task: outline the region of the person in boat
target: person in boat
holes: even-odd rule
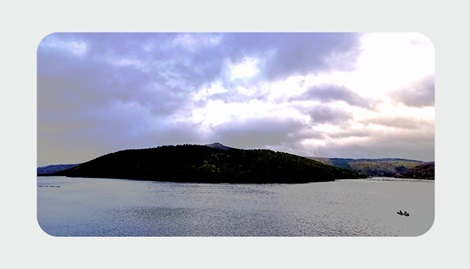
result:
[[[406,216],[409,216],[409,213],[406,211],[405,210],[403,214]]]
[[[402,215],[404,214],[401,210],[397,212],[397,214]]]

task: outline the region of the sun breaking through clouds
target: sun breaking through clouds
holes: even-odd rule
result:
[[[170,144],[208,144],[216,141],[232,147],[245,148],[266,148],[305,156],[359,158],[373,158],[394,157],[430,161],[434,160],[434,86],[434,50],[430,41],[424,35],[413,33],[57,33],[46,36],[40,43],[37,52],[38,96],[38,164],[80,163],[110,152],[130,148],[144,148]]]

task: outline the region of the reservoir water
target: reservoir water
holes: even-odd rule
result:
[[[209,184],[139,181],[118,179],[51,177],[38,177],[37,186],[37,217],[40,227],[48,234],[55,236],[249,236],[417,236],[427,232],[431,227],[434,220],[434,181],[422,180],[381,178],[354,180],[341,180],[333,182],[300,184],[269,184],[265,185],[243,184]],[[396,214],[400,210],[409,212],[410,216],[406,217]]]

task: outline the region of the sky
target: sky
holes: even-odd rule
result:
[[[401,158],[434,162],[435,142],[435,84],[434,47],[427,37],[418,33],[193,33],[55,33],[45,36],[39,44],[37,51],[37,161],[39,166],[52,164],[81,163],[108,153],[125,149],[158,147],[162,145],[222,143],[227,146],[246,149],[261,148],[312,157],[347,158]]]

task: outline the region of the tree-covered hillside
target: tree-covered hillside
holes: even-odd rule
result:
[[[233,183],[300,183],[326,181],[345,178],[356,178],[360,177],[357,173],[296,155],[268,150],[246,150],[230,148],[219,144],[215,146],[192,145],[164,146],[154,148],[121,151],[105,155],[67,170],[58,172],[54,175],[62,175],[74,177],[120,178],[163,181],[220,183],[224,182]]]
[[[414,160],[392,158],[376,159],[360,159],[338,158],[317,158],[313,157],[310,159],[318,160],[318,161],[338,167],[351,170],[361,175],[368,177],[391,177],[429,179],[434,179],[434,162],[425,163],[425,162]]]
[[[407,170],[402,172],[402,173],[397,175],[396,177],[411,178],[426,179],[430,179],[434,180],[435,178],[435,166],[434,162],[427,162],[429,163],[425,163],[417,165]]]

